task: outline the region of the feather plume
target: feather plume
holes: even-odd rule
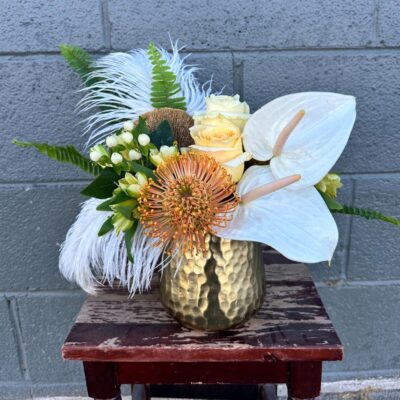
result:
[[[101,270],[101,263],[99,251],[101,242],[103,237],[98,237],[98,231],[110,213],[101,213],[95,209],[101,200],[91,199],[82,204],[82,208],[75,222],[71,227],[68,232],[65,240],[61,247],[60,253],[59,266],[61,272],[67,280],[76,282],[81,288],[90,293],[94,293],[97,279]]]
[[[127,287],[131,294],[149,289],[152,277],[155,272],[164,268],[172,256],[166,256],[164,249],[155,245],[155,239],[145,236],[140,224],[132,240],[132,253],[134,257],[133,263],[129,263],[123,235],[117,235],[114,230],[103,236],[99,237],[98,232],[106,218],[110,216],[112,212],[100,212],[95,209],[104,200],[90,199],[83,203],[82,208],[75,222],[68,231],[66,238],[61,247],[59,266],[61,272],[65,278],[76,283],[88,293],[95,293],[96,284],[103,283],[113,284],[116,279],[121,285]]]
[[[85,119],[84,135],[89,133],[88,146],[101,141],[109,134],[121,128],[126,120],[135,120],[141,115],[154,109],[151,102],[152,67],[145,49],[140,49],[125,53],[114,53],[101,58],[94,63],[94,70],[88,75],[87,80],[95,83],[84,89],[85,95],[78,105],[79,112],[85,112],[98,109],[95,114]],[[198,68],[184,63],[188,55],[181,58],[179,53],[180,49],[177,44],[172,43],[172,54],[162,48],[157,49],[175,74],[182,90],[176,96],[183,96],[186,101],[187,112],[192,115],[205,109],[205,98],[211,94],[211,80],[201,87],[197,81],[195,74]]]

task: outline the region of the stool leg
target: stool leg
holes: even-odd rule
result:
[[[289,376],[287,385],[289,398],[296,399],[311,399],[320,396],[322,371],[322,362],[292,362],[289,366]]]
[[[263,400],[277,400],[277,385],[273,384],[263,384],[265,385],[261,385],[261,392],[260,399]]]
[[[97,400],[120,400],[120,386],[118,383],[115,365],[114,363],[102,362],[83,362],[86,381],[88,396]]]
[[[132,400],[149,400],[151,399],[150,394],[150,390],[149,385],[138,384],[134,384],[133,386],[132,384]]]

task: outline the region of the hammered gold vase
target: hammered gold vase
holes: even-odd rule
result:
[[[257,243],[224,239],[213,236],[209,236],[206,243],[207,251],[205,255],[185,256],[182,261],[177,257],[164,269],[161,278],[161,301],[170,314],[184,326],[194,329],[217,331],[228,329],[242,324],[250,318],[261,306],[264,294],[264,269],[261,250],[261,246]]]

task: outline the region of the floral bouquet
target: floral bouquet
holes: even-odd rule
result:
[[[75,281],[87,292],[94,292],[98,282],[113,284],[116,279],[132,293],[149,288],[154,271],[162,270],[161,293],[163,302],[169,311],[185,325],[207,329],[223,329],[243,322],[261,305],[263,293],[263,268],[258,243],[269,245],[291,260],[309,263],[331,260],[338,241],[338,231],[332,212],[378,219],[397,225],[400,221],[377,212],[343,205],[336,200],[336,192],[342,185],[339,175],[329,172],[344,149],[356,118],[355,99],[351,96],[333,93],[312,92],[291,94],[273,100],[251,115],[247,104],[235,96],[212,94],[211,81],[200,87],[195,76],[197,68],[185,64],[186,57],[181,58],[176,44],[171,53],[150,43],[147,50],[111,54],[94,61],[79,47],[61,45],[61,51],[71,67],[82,77],[85,86],[79,108],[83,113],[94,112],[86,120],[85,133],[89,134],[89,157],[84,156],[73,146],[62,147],[41,143],[13,141],[21,147],[33,147],[57,161],[72,163],[95,178],[81,193],[88,198],[67,236],[60,253],[60,270],[67,279]]]

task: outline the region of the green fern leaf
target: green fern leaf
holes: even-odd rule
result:
[[[400,220],[394,217],[386,216],[376,210],[366,209],[355,207],[343,205],[343,208],[334,210],[330,210],[333,211],[331,212],[363,217],[367,219],[374,219],[379,220],[390,223],[395,225],[400,226]]]
[[[70,67],[81,77],[85,84],[89,86],[93,82],[87,82],[87,77],[93,70],[92,65],[91,55],[81,48],[77,46],[65,44],[61,44],[60,47],[60,51],[62,55],[65,59]]]
[[[186,110],[186,102],[184,97],[176,97],[181,89],[176,77],[161,55],[152,42],[148,46],[148,56],[152,66],[152,76],[151,99],[152,104],[154,108],[162,108],[166,107],[178,109]]]
[[[75,147],[71,145],[63,146],[55,146],[44,143],[28,142],[20,141],[15,139],[11,142],[18,146],[25,148],[32,147],[36,148],[39,152],[48,156],[48,157],[60,162],[70,163],[80,168],[87,173],[94,175],[98,175],[101,171],[101,168],[93,164],[91,160],[82,155]]]

